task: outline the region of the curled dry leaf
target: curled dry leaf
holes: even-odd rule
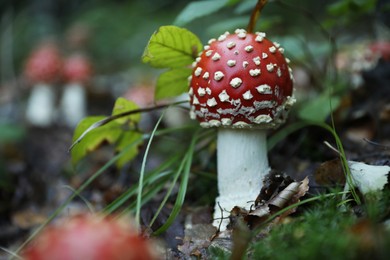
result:
[[[291,181],[291,177],[280,175],[272,175],[267,177],[266,184],[255,202],[255,208],[248,210],[238,207],[233,208],[229,217],[230,221],[228,228],[233,228],[242,220],[252,229],[267,221],[271,216],[288,207],[299,202],[301,197],[305,195],[309,189],[309,181],[308,177],[299,182],[295,181]],[[296,206],[283,212],[279,216],[279,218],[283,218],[295,212],[296,210]],[[277,180],[279,182],[272,183],[271,179]],[[283,190],[279,188],[283,186]],[[266,196],[268,199],[265,200]]]

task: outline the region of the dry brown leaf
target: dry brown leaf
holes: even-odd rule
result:
[[[264,188],[256,201],[259,203],[255,205],[255,208],[248,211],[242,208],[238,207],[234,207],[230,213],[230,222],[228,226],[229,229],[234,229],[235,227],[240,221],[244,221],[250,229],[252,229],[264,223],[269,217],[283,209],[299,202],[301,197],[305,195],[309,189],[309,180],[307,176],[305,179],[299,182],[292,182],[290,183],[280,191],[277,193],[278,189],[274,189],[276,186],[280,187],[281,182],[272,189],[273,191],[268,201],[264,201],[263,199],[259,199],[259,197],[264,198],[262,194],[268,194],[264,190],[269,188],[270,185]],[[296,206],[284,212],[279,217],[279,219],[288,216],[296,211]]]

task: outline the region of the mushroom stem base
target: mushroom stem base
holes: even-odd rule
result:
[[[218,185],[219,195],[216,200],[214,215],[214,226],[219,227],[221,222],[221,231],[225,230],[226,226],[229,222],[228,217],[233,207],[238,206],[249,210],[260,192],[262,185],[263,179],[270,169],[268,163],[266,141],[266,130],[234,129],[219,129],[218,136],[217,152],[218,164]]]

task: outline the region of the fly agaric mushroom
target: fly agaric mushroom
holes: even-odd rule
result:
[[[47,127],[52,123],[54,116],[55,93],[51,85],[54,83],[60,78],[62,69],[62,60],[58,48],[52,43],[43,43],[34,50],[28,60],[27,60],[24,73],[27,78],[33,85],[31,93],[27,102],[26,119],[33,125],[43,127]]]
[[[229,212],[235,205],[248,209],[258,195],[262,186],[262,180],[270,169],[268,164],[266,142],[266,130],[277,127],[285,121],[289,110],[295,101],[293,94],[293,79],[291,70],[288,65],[289,61],[283,54],[284,50],[280,45],[265,38],[265,33],[248,33],[242,29],[237,29],[234,34],[225,33],[217,39],[211,39],[193,64],[193,72],[190,78],[190,87],[189,91],[191,108],[190,115],[192,119],[197,119],[202,127],[219,127],[217,144],[218,174],[218,184],[219,196],[216,200],[214,216],[214,225],[224,230],[228,220],[222,220],[221,208]]]
[[[48,259],[65,260],[74,259],[113,260],[117,259],[130,260],[148,260],[157,259],[156,254],[153,249],[151,243],[142,237],[126,223],[123,221],[111,218],[105,218],[89,215],[78,215],[49,227],[40,234],[26,249],[22,254],[24,260],[43,260]]]
[[[60,105],[61,109],[61,113],[66,124],[71,127],[75,127],[80,120],[86,116],[86,93],[84,85],[87,83],[90,78],[92,73],[92,69],[89,60],[84,56],[80,54],[75,54],[67,58],[64,65],[64,79],[68,82],[65,86]]]

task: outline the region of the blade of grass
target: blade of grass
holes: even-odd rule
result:
[[[84,203],[87,207],[91,213],[95,213],[95,210],[92,204],[83,196],[80,195],[82,194],[76,194],[76,196],[78,196]],[[68,185],[64,185],[63,188],[67,189],[74,193],[78,192],[72,187]]]
[[[158,235],[164,232],[170,227],[180,211],[182,206],[183,205],[186,193],[188,182],[190,172],[195,145],[198,135],[198,131],[193,137],[191,141],[190,145],[186,153],[187,160],[186,158],[184,166],[184,171],[182,175],[181,182],[179,188],[178,194],[173,208],[168,218],[164,224],[159,228],[155,231],[154,230],[153,235]]]
[[[156,169],[146,175],[144,181],[145,185],[148,185],[153,183],[159,179],[162,178],[167,175],[171,175],[174,171],[165,171],[176,162],[178,158],[178,154],[161,165]],[[138,189],[138,185],[137,185],[130,188],[113,201],[111,204],[107,206],[104,210],[105,213],[109,214],[115,211],[116,210],[127,201],[129,200],[131,196],[135,195]]]
[[[188,154],[186,154],[183,159],[179,167],[176,172],[175,176],[167,192],[159,206],[159,207],[153,217],[149,224],[150,229],[151,228],[161,211],[164,206],[168,200],[174,188],[183,169],[188,156]]]
[[[359,197],[356,192],[354,182],[352,178],[352,177],[346,156],[342,143],[334,127],[335,126],[330,126],[325,123],[315,122],[313,124],[321,127],[328,130],[330,132],[331,132],[334,138],[338,149],[340,153],[340,158],[342,163],[343,169],[346,179],[347,182],[352,195],[355,201],[358,205],[361,205],[361,201]]]
[[[135,218],[136,223],[140,226],[140,218],[141,206],[142,194],[143,184],[145,172],[145,168],[147,159],[153,138],[156,132],[158,127],[161,122],[166,110],[165,109],[159,118],[152,132],[150,137],[146,148],[141,166],[139,181],[138,187],[137,202]]]

